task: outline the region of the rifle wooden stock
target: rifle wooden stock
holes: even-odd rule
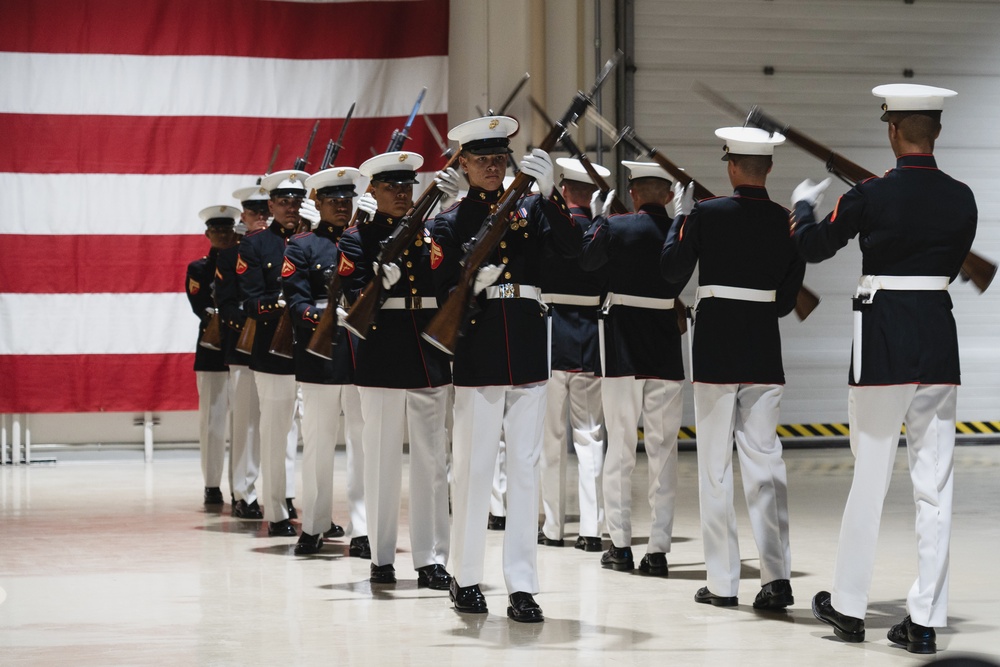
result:
[[[790,141],[810,154],[824,162],[828,171],[853,185],[876,175],[793,128],[784,125],[765,113],[759,107],[753,106],[747,117],[746,121],[770,132],[780,132]],[[997,265],[973,252],[969,252],[962,264],[960,274],[963,279],[971,281],[981,294],[986,291],[997,271]]]
[[[960,273],[960,275],[963,279],[971,281],[980,293],[985,292],[991,283],[997,271],[997,265],[989,261],[975,253],[970,251],[963,262]]]
[[[256,332],[256,319],[248,317],[245,322],[239,338],[236,345],[236,350],[244,354],[251,355]]]
[[[291,319],[290,309],[286,307],[278,321],[269,349],[270,353],[283,358],[293,358],[294,346],[293,325]]]
[[[339,302],[342,289],[340,273],[334,273],[328,285],[328,301],[327,306],[324,310],[307,346],[307,352],[330,361],[333,357],[333,347],[336,341],[338,326],[337,306]]]
[[[376,258],[378,267],[373,277],[362,290],[344,320],[344,326],[363,340],[370,329],[383,302],[382,268],[385,264],[396,262],[413,243],[424,228],[424,220],[444,194],[433,181],[402,219],[398,225],[384,242]],[[443,169],[451,168],[458,160],[458,153],[454,153]]]
[[[216,310],[212,315],[199,341],[199,346],[211,350],[217,351],[221,349],[222,343],[222,338],[221,317]]]
[[[800,321],[804,321],[818,305],[820,301],[820,297],[807,287],[803,285],[800,288],[796,296],[796,300],[794,308],[796,315]]]

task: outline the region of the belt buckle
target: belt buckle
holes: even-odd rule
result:
[[[501,299],[519,298],[519,284],[510,283],[499,284],[499,295]]]
[[[412,296],[407,298],[407,308],[411,310],[415,310],[422,309],[422,300],[421,296],[417,295],[418,296]]]

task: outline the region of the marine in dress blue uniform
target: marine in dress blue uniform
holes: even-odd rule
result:
[[[351,217],[359,170],[348,167],[333,167],[311,175],[305,182],[306,191],[315,192],[316,204],[305,198],[299,212],[300,217],[314,226],[313,230],[293,236],[286,247],[281,275],[283,293],[294,327],[294,367],[301,394],[303,450],[302,463],[302,532],[294,550],[297,556],[321,551],[324,536],[337,537],[344,535],[344,529],[333,523],[331,516],[335,445],[340,426],[340,414],[344,414],[348,467],[348,495],[352,544],[349,553],[361,556],[367,542],[367,525],[363,494],[363,470],[360,452],[360,397],[354,383],[355,341],[344,328],[338,328],[331,360],[310,353],[307,348],[325,309],[338,307],[328,303],[328,284],[339,263],[338,242]]]
[[[522,161],[522,172],[536,179],[540,193],[520,200],[506,223],[508,228],[489,265],[481,267],[476,279],[476,307],[456,346],[454,360],[455,408],[453,447],[454,504],[452,552],[455,579],[450,594],[458,612],[485,613],[488,609],[481,590],[491,483],[502,431],[506,446],[507,514],[504,538],[503,567],[509,598],[508,616],[520,622],[543,621],[542,612],[532,596],[538,592],[536,559],[538,503],[537,470],[544,421],[546,383],[549,373],[546,323],[539,285],[547,248],[567,258],[579,254],[581,231],[554,186],[552,162],[546,153],[537,149]],[[518,127],[515,120],[508,117],[485,117],[464,123],[449,131],[449,138],[461,144],[460,164],[471,185],[467,195],[459,203],[438,215],[434,223],[431,262],[439,302],[443,303],[459,278],[464,244],[474,237],[500,197],[509,148],[509,135]]]
[[[296,532],[289,519],[287,458],[294,460],[297,442],[293,432],[296,397],[295,369],[293,361],[270,353],[269,349],[284,305],[281,295],[280,274],[287,242],[299,224],[298,209],[305,194],[304,181],[308,173],[288,169],[264,176],[261,185],[269,194],[268,207],[274,219],[268,228],[247,234],[241,242],[236,270],[245,314],[257,322],[251,355],[250,368],[254,371],[260,405],[260,428],[261,438],[264,511],[269,522],[268,535],[294,536]]]
[[[795,236],[801,253],[809,262],[825,261],[857,235],[862,255],[862,276],[855,302],[855,336],[850,374],[849,415],[852,450],[856,458],[854,476],[840,531],[832,591],[816,594],[812,606],[818,618],[833,625],[837,635],[848,641],[862,641],[882,509],[898,445],[901,422],[905,423],[908,457],[916,507],[918,575],[906,598],[907,617],[889,630],[888,638],[915,653],[932,653],[937,649],[935,628],[947,626],[949,552],[953,488],[953,460],[957,387],[960,382],[959,345],[948,286],[957,276],[976,234],[978,212],[971,188],[940,171],[933,153],[945,99],[956,94],[951,90],[911,84],[892,84],[874,88],[873,95],[886,98],[882,109],[897,166],[882,177],[859,182],[839,199],[831,215],[816,222],[812,206],[826,184],[802,183],[794,192]]]
[[[679,329],[673,303],[681,288],[665,281],[659,271],[659,252],[672,221],[665,208],[672,198],[670,176],[656,164],[623,161],[630,174],[629,191],[637,210],[633,214],[610,215],[602,211],[584,237],[580,266],[593,271],[604,266],[608,273],[607,292],[603,301],[603,359],[602,400],[608,440],[603,482],[606,522],[613,546],[601,556],[602,566],[621,571],[632,570],[631,476],[636,463],[637,429],[641,414],[649,469],[648,495],[651,511],[650,536],[639,572],[656,576],[668,575],[666,553],[670,553],[677,481],[677,439],[682,413],[682,385],[684,378]]]
[[[210,349],[198,344],[196,348],[194,367],[199,395],[199,439],[204,487],[204,501],[206,505],[220,505],[225,502],[220,487],[224,467],[226,443],[229,418],[228,372],[223,351]],[[188,264],[185,284],[187,297],[194,313],[199,319],[199,344],[209,322],[217,311],[213,294],[217,257],[222,249],[232,247],[236,241],[234,226],[240,210],[230,206],[220,205],[205,208],[198,214],[206,226],[205,234],[212,245],[208,255]]]
[[[404,430],[408,435],[410,457],[409,512],[411,556],[418,575],[418,586],[447,590],[452,578],[445,569],[449,552],[446,412],[451,374],[447,357],[419,336],[436,309],[430,270],[428,233],[420,233],[396,264],[383,266],[384,301],[372,327],[358,345],[355,381],[360,390],[364,423],[362,437],[365,456],[365,494],[371,549],[370,581],[376,584],[395,584],[395,560],[399,521]],[[365,222],[347,230],[340,241],[342,257],[339,270],[347,298],[352,303],[372,278],[381,242],[388,238],[412,204],[412,187],[424,158],[412,152],[390,152],[372,158],[360,166],[361,173],[370,178],[372,194],[362,196],[358,207],[371,215]]]
[[[600,551],[604,511],[600,485],[604,459],[603,412],[601,397],[598,321],[599,308],[607,279],[606,267],[593,271],[583,271],[577,258],[568,259],[547,248],[540,284],[550,319],[551,375],[547,385],[547,409],[542,453],[540,461],[540,481],[544,522],[538,538],[540,544],[563,546],[566,509],[567,423],[578,462],[579,534],[574,547],[588,551]],[[597,187],[577,159],[558,157],[556,171],[561,193],[575,222],[585,234],[592,224],[590,200]],[[594,165],[600,175],[608,176],[611,172],[601,165]]]
[[[785,138],[756,128],[720,128],[715,134],[726,141],[727,172],[735,194],[701,201],[677,218],[662,251],[663,276],[683,286],[698,264],[699,274],[693,331],[693,382],[698,443],[699,495],[708,585],[696,592],[695,601],[720,606],[737,605],[741,566],[733,494],[732,449],[735,438],[749,517],[760,560],[761,588],[753,607],[779,611],[793,603],[788,522],[786,473],[776,432],[784,382],[778,318],[791,312],[804,275],[804,263],[798,256],[791,234],[788,210],[770,199],[765,184],[773,162],[773,151]]]

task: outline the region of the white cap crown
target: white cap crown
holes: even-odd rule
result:
[[[724,148],[727,154],[723,159],[727,159],[728,154],[769,156],[773,154],[775,146],[782,144],[785,140],[785,136],[777,132],[771,133],[759,128],[745,127],[724,127],[716,130],[714,135],[726,141]]]
[[[596,185],[591,177],[584,168],[580,160],[575,158],[560,157],[555,160],[560,169],[557,175],[557,180],[571,180],[589,184]],[[610,170],[601,165],[593,164],[593,167],[599,176],[603,178],[610,176]]]
[[[672,183],[673,179],[665,169],[657,163],[653,163],[623,160],[621,164],[627,168],[630,174],[629,180],[650,177],[662,179]]]

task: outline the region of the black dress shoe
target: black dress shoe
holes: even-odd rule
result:
[[[331,522],[331,527],[322,535],[325,537],[330,539],[343,537],[345,535],[345,531],[343,527],[335,523]]]
[[[506,516],[495,516],[490,513],[488,519],[487,528],[490,530],[505,531],[506,520]]]
[[[296,532],[295,528],[288,519],[277,522],[269,522],[268,527],[268,536],[295,536]]]
[[[286,498],[286,503],[288,514],[288,519],[297,519],[298,517],[297,512],[293,504],[293,498]]]
[[[324,544],[322,535],[311,535],[303,532],[300,536],[294,550],[295,555],[308,555],[317,553],[322,549]]]
[[[864,619],[847,616],[835,610],[832,605],[830,592],[821,591],[812,598],[812,610],[815,617],[819,620],[833,627],[835,635],[844,641],[855,643],[864,641],[865,635]]]
[[[774,611],[781,611],[795,602],[789,580],[783,579],[779,579],[768,583],[763,586],[757,595],[753,604],[754,609]]]
[[[601,565],[606,568],[612,568],[617,571],[632,571],[634,568],[634,561],[632,552],[630,547],[620,548],[616,547],[612,544],[611,548],[602,554],[601,561]]]
[[[435,590],[449,590],[452,578],[443,565],[439,564],[433,564],[417,568],[418,578],[417,582],[418,588],[429,588]]]
[[[705,604],[709,604],[720,607],[733,607],[738,605],[738,597],[734,596],[730,597],[718,596],[711,593],[707,587],[701,587],[696,593],[694,597],[695,602]]]
[[[514,592],[509,597],[509,605],[507,609],[508,617],[518,622],[531,623],[542,622],[544,617],[541,609],[531,594],[523,592]]]
[[[263,514],[256,500],[249,504],[244,500],[238,500],[233,511],[235,517],[242,519],[255,520],[259,520],[263,519]]]
[[[235,497],[231,495],[230,508],[231,508],[230,513],[230,515],[235,517],[235,513],[236,503]]]
[[[371,559],[371,550],[369,540],[367,536],[359,536],[351,539],[349,547],[349,556],[365,559]]]
[[[657,553],[648,553],[644,555],[639,565],[639,571],[650,576],[668,577],[668,565],[665,553],[659,552]]]
[[[377,584],[396,584],[396,579],[394,565],[390,564],[379,566],[372,563],[370,567],[370,582]]]
[[[603,545],[600,537],[584,536],[578,536],[574,546],[577,549],[587,552],[598,552],[603,550]]]
[[[911,618],[908,614],[901,622],[892,626],[888,632],[887,636],[890,642],[904,646],[908,652],[919,654],[936,654],[936,632],[934,628],[920,625],[912,622]]]
[[[219,487],[205,487],[204,492],[204,505],[224,505],[224,500],[223,495]]]
[[[542,530],[539,530],[538,535],[538,544],[541,545],[555,547],[563,547],[565,543],[563,539],[555,539],[547,538]]]
[[[456,581],[453,577],[449,589],[449,598],[453,603],[456,611],[466,613],[488,613],[486,600],[480,589],[479,585],[464,587],[458,586]]]

